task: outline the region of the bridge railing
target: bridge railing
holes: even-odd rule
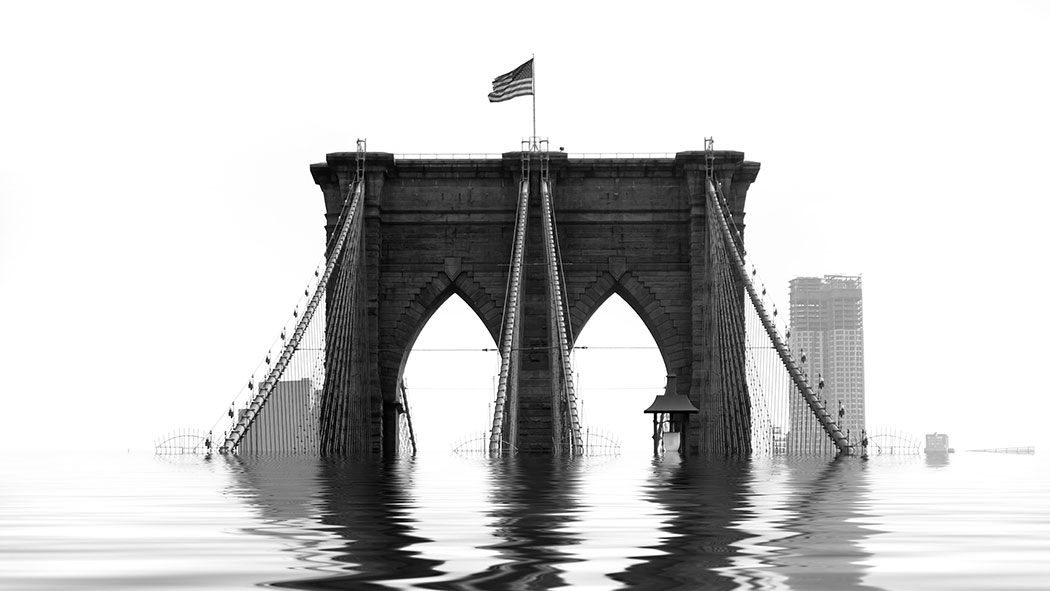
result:
[[[503,153],[475,153],[471,152],[457,153],[437,153],[419,152],[417,153],[396,153],[392,155],[395,160],[498,160],[503,158]],[[678,153],[671,152],[570,152],[558,151],[573,159],[674,159]]]
[[[394,160],[497,160],[502,159],[503,155],[498,153],[399,153],[393,154]]]
[[[554,315],[553,322],[556,342],[552,350],[558,359],[557,369],[561,374],[562,400],[555,402],[564,406],[569,438],[570,454],[581,453],[584,447],[581,424],[573,381],[569,353],[570,341],[567,311],[564,304],[562,277],[554,222],[550,183],[545,173],[541,183],[542,212],[545,247],[552,303],[550,313]]]
[[[675,158],[677,154],[673,152],[617,152],[585,153],[567,152],[568,158],[577,159],[662,159]]]
[[[511,398],[513,351],[521,308],[521,283],[524,272],[525,239],[527,230],[528,216],[529,185],[527,171],[523,167],[523,176],[519,189],[519,199],[516,217],[514,243],[507,283],[500,343],[500,352],[501,362],[496,399],[494,404],[493,419],[489,440],[489,451],[494,454],[501,453],[510,442],[506,427],[508,423],[507,405],[516,403]]]
[[[235,423],[227,433],[220,449],[222,453],[232,452],[236,449],[279,384],[286,371],[298,357],[302,357],[308,350],[301,347],[305,339],[313,341],[317,338],[306,339],[310,335],[320,332],[321,346],[313,342],[311,349],[323,348],[324,337],[323,332],[324,321],[323,310],[326,287],[336,265],[344,245],[352,239],[363,192],[363,182],[356,182],[350,192],[352,196],[346,217],[323,273],[315,272],[316,284],[303,309],[298,308],[293,312],[294,326],[289,335],[287,328],[282,330],[280,338],[282,344],[276,360],[271,359],[272,353],[268,353],[266,360],[267,370],[257,389],[249,382],[249,399],[245,408],[238,410]],[[313,322],[319,310],[321,310],[318,323]],[[311,356],[323,356],[323,350]]]
[[[271,390],[279,384],[282,375],[274,375],[274,363],[280,359],[281,353],[288,341],[289,335],[294,335],[296,328],[314,295],[325,288],[319,282],[324,262],[323,259],[308,281],[304,290],[279,331],[279,336],[274,338],[267,349],[264,358],[260,359],[241,388],[232,399],[224,416],[215,421],[211,428],[210,432],[216,435],[216,441],[219,451],[225,452],[222,446],[228,435],[233,432],[244,415],[263,389]],[[224,433],[220,426],[224,423],[228,425]],[[317,312],[323,316],[323,304]],[[263,397],[268,396],[270,392],[266,392]]]
[[[738,233],[734,234],[729,225],[728,208],[722,209],[728,203],[713,179],[709,178],[705,181],[709,209],[719,228],[732,265],[736,271],[771,343],[805,405],[841,454],[851,454],[851,445],[808,381],[808,377],[789,351],[784,338],[774,323],[775,309],[772,316],[767,312],[763,297],[764,293],[760,296],[752,280],[753,273],[749,273],[742,256],[740,246],[742,242]]]
[[[363,166],[367,151],[365,140],[357,140],[357,172],[346,196],[336,229],[329,241],[323,273],[319,266],[285,327],[249,380],[246,388],[237,395],[226,414],[232,422],[218,450],[224,454],[236,451],[271,398],[276,394],[288,405],[279,412],[285,415],[276,420],[267,422],[265,437],[259,440],[267,450],[292,451],[311,451],[317,448],[317,412],[319,405],[318,387],[324,380],[326,321],[325,298],[328,283],[334,272],[345,244],[354,242],[355,231],[359,229],[364,187]],[[309,385],[304,397],[304,383]],[[297,386],[287,378],[294,378]],[[249,448],[254,445],[249,439]]]

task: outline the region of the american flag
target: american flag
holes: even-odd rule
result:
[[[533,95],[533,60],[531,59],[512,71],[497,77],[493,82],[493,92],[488,95],[489,102],[500,102],[521,96]]]

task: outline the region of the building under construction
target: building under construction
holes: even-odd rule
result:
[[[860,276],[827,275],[823,277],[799,277],[790,281],[790,303],[791,347],[796,359],[800,359],[811,384],[818,385],[818,394],[829,412],[839,417],[839,425],[852,441],[858,442],[865,427],[864,353],[862,291]],[[806,430],[802,423],[809,415],[801,399],[791,398],[790,429],[787,445],[789,451],[804,452],[827,445],[824,435]]]

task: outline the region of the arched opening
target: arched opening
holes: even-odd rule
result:
[[[441,305],[428,320],[416,339],[408,356],[403,374],[417,446],[417,455],[449,454],[455,445],[475,437],[486,437],[491,421],[491,405],[495,397],[495,380],[499,370],[499,356],[496,346],[481,320],[461,297],[453,295]]]
[[[665,365],[654,338],[635,311],[619,295],[613,294],[594,313],[577,337],[573,352],[573,369],[576,376],[575,386],[581,404],[581,418],[585,429],[607,433],[620,441],[622,453],[626,455],[652,454],[652,417],[642,413],[664,389],[666,373]]]

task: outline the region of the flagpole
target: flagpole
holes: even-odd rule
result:
[[[532,57],[532,80],[533,90],[532,94],[533,118],[533,134],[532,141],[536,149],[538,150],[538,142],[536,130],[536,76],[535,55],[533,52]]]

